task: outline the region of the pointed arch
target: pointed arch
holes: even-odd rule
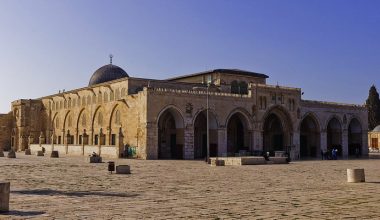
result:
[[[168,105],[162,109],[159,113],[157,117],[158,137],[158,158],[163,159],[182,159],[184,150],[183,151],[184,141],[184,118],[182,113],[179,108],[173,105]]]
[[[245,124],[247,127],[247,129],[251,130],[252,128],[252,118],[250,113],[245,109],[241,107],[237,107],[230,112],[225,121],[225,125],[227,126],[227,125],[230,120],[230,119],[234,114],[239,113],[244,117]]]

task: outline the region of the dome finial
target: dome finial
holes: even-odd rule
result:
[[[110,61],[111,66],[112,65],[112,61],[113,55],[111,54],[109,55]]]

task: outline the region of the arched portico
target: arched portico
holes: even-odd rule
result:
[[[361,155],[362,153],[362,127],[360,122],[357,118],[353,118],[350,122],[348,128],[348,152],[349,156],[357,155]]]
[[[274,155],[274,151],[287,151],[287,149],[291,144],[291,138],[293,129],[292,126],[291,119],[288,113],[283,109],[279,107],[275,107],[268,111],[264,120],[263,127],[263,152],[270,152],[271,155]]]
[[[227,125],[227,154],[230,155],[234,155],[234,154],[239,152],[240,151],[249,151],[250,140],[249,131],[249,122],[247,118],[243,113],[239,112],[235,112],[229,117]]]
[[[307,116],[302,119],[300,126],[300,155],[301,159],[312,158],[317,158],[321,150],[320,145],[320,129],[319,124],[317,120],[313,115],[309,114]]]
[[[183,159],[184,132],[184,122],[183,118],[181,114],[177,109],[173,107],[169,107],[162,112],[159,116],[158,121],[158,159]]]
[[[329,121],[327,125],[327,151],[330,152],[334,149],[334,148],[338,150],[338,155],[341,156],[342,154],[342,126],[340,122],[336,117],[332,117]]]
[[[207,111],[203,110],[196,115],[194,123],[194,158],[196,159],[205,158],[207,155]],[[209,112],[209,132],[210,156],[213,157],[217,156],[218,152],[218,132],[217,130],[218,126],[217,121],[215,115],[211,112]]]

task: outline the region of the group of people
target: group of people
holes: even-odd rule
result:
[[[326,150],[322,150],[321,148],[321,156],[322,160],[337,160],[338,158],[338,150],[337,148],[333,148],[331,151],[331,154],[328,154],[330,153]]]

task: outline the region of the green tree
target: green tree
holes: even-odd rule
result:
[[[380,102],[379,95],[374,85],[372,85],[369,91],[369,95],[367,100],[366,101],[366,106],[368,110],[368,122],[369,130],[373,130],[376,126],[380,124]]]

